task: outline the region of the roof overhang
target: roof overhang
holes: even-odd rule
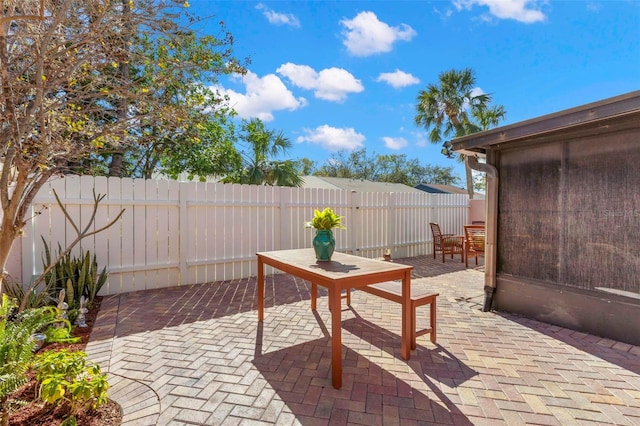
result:
[[[452,149],[460,153],[474,155],[484,155],[490,149],[500,149],[506,146],[515,147],[520,142],[534,140],[541,142],[555,138],[559,134],[579,137],[582,133],[591,135],[602,132],[631,127],[640,127],[640,90],[543,116],[454,139],[451,142]]]

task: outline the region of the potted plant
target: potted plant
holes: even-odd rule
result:
[[[332,209],[328,207],[321,211],[314,209],[314,216],[311,221],[305,223],[305,227],[316,229],[316,234],[313,240],[313,245],[316,255],[317,261],[330,261],[335,248],[335,239],[333,235],[332,228],[338,228],[345,229],[341,222],[343,217],[335,214]]]

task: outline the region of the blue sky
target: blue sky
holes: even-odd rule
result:
[[[453,166],[463,182],[463,166],[440,155],[440,146],[428,143],[426,131],[414,125],[416,97],[430,83],[437,83],[441,71],[469,67],[476,71],[478,91],[491,94],[495,103],[503,105],[507,112],[505,125],[640,89],[640,2],[634,0],[564,1],[509,0],[399,1],[266,1],[262,2],[190,0],[190,11],[202,17],[214,15],[207,30],[215,35],[218,31],[217,21],[223,21],[234,37],[234,53],[237,58],[249,57],[251,61],[247,75],[220,79],[220,85],[242,118],[260,117],[270,129],[281,130],[294,143],[286,158],[310,158],[319,166],[337,151],[365,148],[369,154],[406,154],[409,159],[418,158],[422,164]]]

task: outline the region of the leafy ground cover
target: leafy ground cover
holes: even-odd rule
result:
[[[44,403],[37,398],[37,386],[34,372],[28,372],[29,382],[23,386],[11,396],[11,401],[23,401],[27,404],[12,412],[9,419],[9,426],[30,426],[34,425],[45,426],[59,426],[69,414],[69,404],[56,405]],[[122,424],[122,414],[121,407],[116,402],[109,399],[107,403],[95,409],[90,409],[83,410],[76,415],[77,426],[116,426]],[[94,325],[100,306],[101,298],[97,297],[94,301],[92,308],[86,313],[87,328],[74,327],[72,333],[74,337],[80,337],[80,342],[71,344],[63,343],[48,344],[41,348],[38,353],[45,351],[58,351],[64,349],[75,351],[84,351]]]

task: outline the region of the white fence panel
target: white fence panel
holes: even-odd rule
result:
[[[167,181],[167,198],[169,201],[169,206],[166,213],[166,227],[167,237],[165,242],[167,246],[165,262],[167,269],[166,281],[161,282],[163,286],[173,286],[178,282],[182,282],[181,261],[182,246],[180,229],[182,216],[187,216],[179,214],[181,210],[180,183],[175,181]]]
[[[136,268],[134,256],[135,251],[134,208],[133,200],[134,180],[125,177],[121,182],[120,190],[121,202],[121,207],[125,209],[122,219],[120,248],[121,252],[121,287],[122,291],[134,291],[137,289],[134,277]]]
[[[203,183],[67,176],[63,179],[53,179],[39,192],[31,209],[34,213],[46,208],[29,223],[22,244],[23,282],[42,271],[43,237],[53,252],[57,252],[58,242],[63,248],[77,236],[57,205],[51,190],[55,188],[67,210],[81,228],[87,225],[92,210],[93,192],[107,195],[98,208],[93,229],[102,227],[125,209],[122,218],[111,228],[83,241],[73,254],[88,250],[96,255],[100,267],[107,266],[110,278],[100,294],[110,294],[163,287],[243,278],[257,274],[255,252],[310,247],[315,233],[313,229],[305,229],[303,224],[312,218],[314,209],[321,209],[328,206],[344,218],[346,229],[334,231],[337,250],[367,257],[382,257],[387,248],[394,258],[432,254],[432,242],[428,222],[439,222],[443,232],[461,234],[469,216],[469,202],[466,195],[407,193],[363,193],[339,190],[290,188]]]
[[[154,245],[153,239],[150,235],[150,241],[147,241],[146,224],[148,220],[154,220],[147,217],[146,189],[145,180],[135,180],[133,183],[132,199],[140,202],[133,203],[133,216],[132,232],[133,238],[133,266],[135,267],[133,275],[133,280],[134,290],[140,290],[145,289],[145,283],[148,288],[155,288],[154,282],[146,282],[147,275],[145,266],[150,265],[146,263],[148,243],[152,246]]]
[[[106,177],[95,177],[93,189],[95,189],[96,194],[103,194],[105,197],[99,206],[95,219],[94,230],[96,229],[95,224],[101,225],[109,222],[109,218],[108,191],[108,181]],[[102,234],[95,234],[93,240],[94,247],[86,247],[96,256],[96,260],[99,268],[98,273],[102,270],[109,260],[109,253],[110,229],[105,231],[106,237],[103,237]]]
[[[108,264],[109,274],[109,278],[102,291],[107,294],[115,294],[126,291],[123,286],[122,278],[122,274],[117,272],[124,266],[122,255],[123,231],[124,220],[122,217],[118,222],[98,236],[96,238],[107,240],[107,252],[98,252],[96,247],[96,254],[100,268]],[[108,220],[113,220],[120,212],[123,207],[120,203],[121,197],[121,179],[107,179],[107,196],[105,199],[107,206],[107,216]],[[99,192],[96,187],[96,194],[103,194],[103,192]],[[106,261],[101,257],[106,256]]]

